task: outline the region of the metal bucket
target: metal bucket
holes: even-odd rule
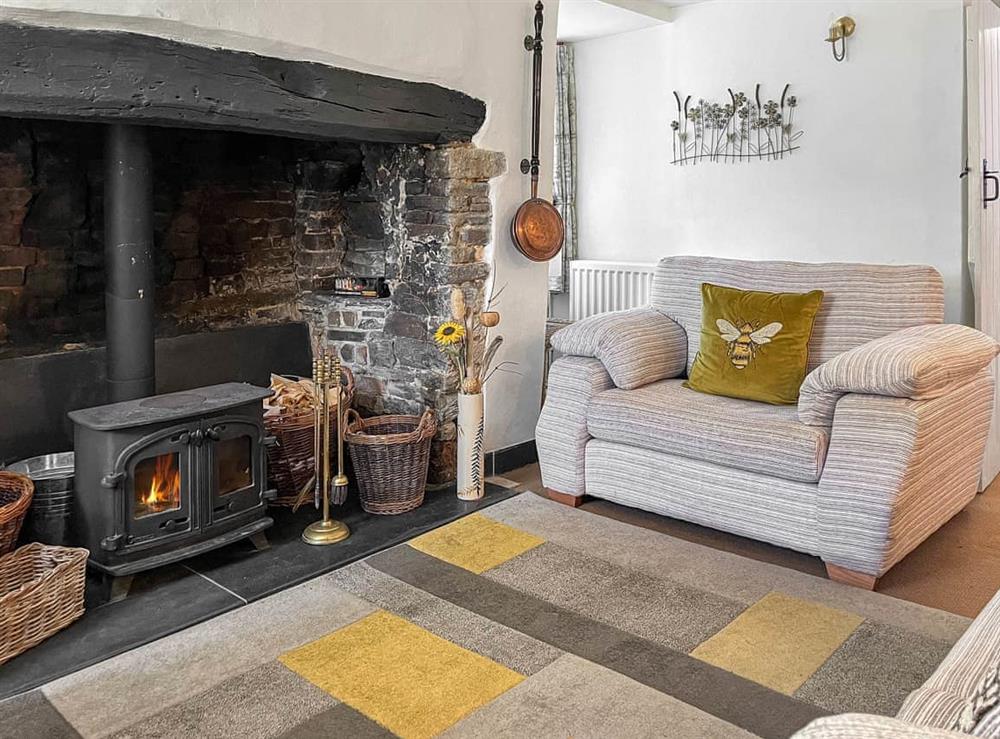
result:
[[[64,452],[35,457],[11,464],[7,470],[26,475],[33,481],[35,489],[33,499],[25,520],[21,536],[23,542],[40,542],[51,545],[68,546],[73,545],[71,525],[75,492],[74,487],[75,458],[73,452]]]

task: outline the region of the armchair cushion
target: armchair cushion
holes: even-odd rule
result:
[[[587,414],[589,434],[595,438],[703,461],[741,470],[752,470],[776,477],[813,483],[819,481],[829,440],[829,430],[799,423],[794,406],[780,406],[701,393],[684,387],[679,379],[656,382],[635,390],[612,389],[595,395]]]
[[[654,309],[642,308],[593,316],[577,322],[555,333],[551,340],[552,347],[563,354],[597,358],[603,363],[617,388],[634,389],[659,380],[675,377],[683,373],[686,366],[687,339],[685,331],[675,322]]]
[[[1000,350],[1000,344],[984,333],[962,325],[937,324],[911,327],[899,330],[840,354],[813,370],[805,379],[800,389],[798,408],[799,420],[808,425],[831,426],[838,399],[848,393],[855,393],[922,400],[940,397],[952,389],[972,380],[978,372],[991,362]]]

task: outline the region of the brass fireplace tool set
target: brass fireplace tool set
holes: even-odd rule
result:
[[[302,541],[312,545],[323,545],[337,543],[350,537],[350,531],[347,525],[330,517],[331,497],[334,504],[342,504],[347,496],[348,479],[344,472],[344,414],[345,396],[341,383],[341,365],[339,357],[332,356],[328,349],[323,348],[313,360],[312,373],[314,388],[314,504],[318,508],[322,505],[323,519],[307,526],[302,535]],[[331,479],[331,450],[330,425],[331,411],[336,414],[337,453],[336,476]],[[331,409],[331,390],[334,395],[336,409]]]

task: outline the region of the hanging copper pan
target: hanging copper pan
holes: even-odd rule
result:
[[[524,37],[525,48],[533,53],[532,151],[530,160],[524,159],[521,163],[521,172],[531,175],[531,197],[519,207],[511,223],[511,235],[517,249],[530,260],[540,262],[548,261],[559,252],[563,245],[565,230],[562,216],[553,204],[537,196],[539,169],[538,151],[539,147],[542,47],[543,4],[538,1],[535,6],[534,27],[536,35]]]
[[[513,219],[511,229],[514,242],[519,251],[530,260],[540,262],[548,261],[557,255],[563,246],[564,236],[564,225],[560,212],[549,202],[540,198],[533,197],[520,205]]]

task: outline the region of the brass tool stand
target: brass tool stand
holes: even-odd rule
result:
[[[322,500],[323,519],[307,526],[302,535],[302,540],[309,545],[323,545],[336,543],[346,539],[351,535],[347,525],[330,517],[331,474],[330,453],[330,405],[329,396],[331,384],[337,395],[336,415],[337,451],[337,473],[332,485],[346,488],[348,481],[343,469],[343,412],[344,398],[341,386],[341,368],[339,358],[332,358],[325,348],[319,358],[313,360],[313,380],[317,396],[315,400],[315,433],[314,437],[315,481],[314,494],[317,507]]]

